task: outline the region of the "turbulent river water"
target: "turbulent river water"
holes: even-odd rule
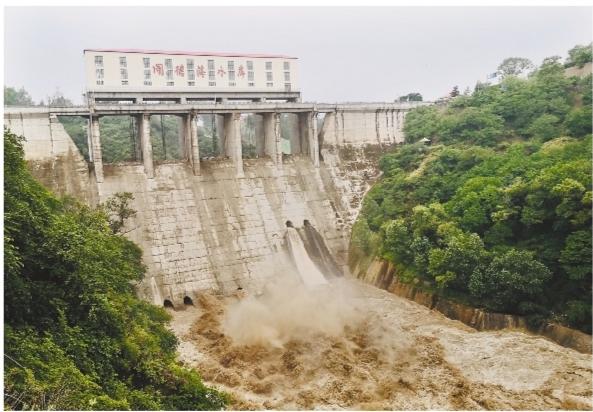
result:
[[[173,313],[172,327],[180,341],[180,357],[186,364],[198,369],[207,383],[233,395],[231,409],[505,409],[591,409],[592,385],[591,356],[560,346],[541,337],[511,330],[479,332],[417,304],[355,280],[332,279],[329,285],[308,288],[291,276],[281,276],[258,295],[225,297],[202,294],[194,306]]]

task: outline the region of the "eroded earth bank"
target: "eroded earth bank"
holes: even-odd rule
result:
[[[180,340],[180,356],[183,361],[198,369],[207,383],[232,394],[231,409],[531,409],[539,410],[562,409],[591,409],[592,385],[591,355],[582,354],[539,337],[516,331],[479,332],[417,304],[354,280],[335,279],[327,286],[308,289],[286,274],[262,291],[248,295],[240,291],[233,298],[204,294],[186,310],[172,311],[172,327]]]

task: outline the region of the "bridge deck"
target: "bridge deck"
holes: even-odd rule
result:
[[[161,104],[144,103],[140,104],[109,104],[90,106],[54,107],[4,107],[5,116],[16,115],[30,115],[47,113],[64,116],[88,116],[92,114],[100,116],[107,115],[130,115],[147,113],[154,114],[186,114],[190,112],[208,114],[214,113],[218,114],[231,113],[292,113],[313,112],[326,113],[339,111],[354,112],[388,111],[395,110],[407,110],[419,106],[429,104],[429,102],[399,103],[343,103],[339,104],[317,103],[272,103],[268,102],[230,103],[200,103],[181,104],[179,103]]]

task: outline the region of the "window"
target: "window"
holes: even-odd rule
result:
[[[271,61],[265,63],[266,75],[266,81],[268,82],[272,82],[273,80],[272,63]],[[268,87],[270,87],[269,84]]]
[[[127,67],[127,64],[126,57],[119,57],[120,67]]]
[[[188,86],[195,86],[195,81],[188,81]]]
[[[216,79],[215,74],[215,69],[214,60],[208,60],[208,71],[209,81],[211,81],[211,83]],[[215,85],[215,81],[214,84],[208,84],[211,85]]]
[[[128,85],[128,80],[123,80],[122,79],[121,84],[125,86]]]
[[[127,80],[128,78],[128,73],[126,68],[120,68],[120,76],[122,80]]]
[[[172,81],[167,81],[167,86],[174,86],[174,82]]]
[[[151,58],[145,57],[143,58],[144,76],[144,85],[148,86],[152,85],[151,78],[150,59]]]
[[[249,81],[248,86],[251,87],[255,86],[255,83],[254,82],[250,82]]]
[[[212,81],[207,85],[212,86],[216,86],[216,82],[212,82]]]
[[[291,83],[285,83],[284,86],[284,88],[286,92],[290,92],[291,90]]]
[[[266,85],[268,87],[273,87],[273,83],[271,82],[267,82]]]
[[[94,60],[96,68],[96,84],[99,85],[104,85],[104,81],[103,56],[95,56]]]
[[[283,64],[284,68],[285,71],[289,71],[290,69],[290,62],[285,61]]]
[[[228,65],[228,71],[229,81],[234,82],[235,78],[234,61],[228,61],[227,67]],[[231,85],[230,82],[229,85]]]
[[[229,86],[234,87],[232,86],[236,86],[236,83],[234,82],[229,82]]]
[[[195,85],[195,84],[193,81],[195,78],[194,60],[192,59],[187,59],[186,63],[187,67],[188,74],[188,85]],[[194,83],[194,84],[189,84],[190,83]]]
[[[254,81],[254,70],[253,61],[248,61],[246,62],[247,68],[247,76],[248,82],[255,82]],[[255,85],[250,83],[249,86],[252,86]]]
[[[172,59],[165,59],[166,77],[168,86],[172,86],[173,84],[173,70]]]
[[[290,80],[290,73],[289,71],[285,71],[284,74],[284,80],[287,82],[291,81]]]

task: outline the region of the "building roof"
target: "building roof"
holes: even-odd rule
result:
[[[262,54],[250,54],[242,53],[220,52],[194,51],[174,51],[158,50],[136,49],[84,49],[85,53],[90,51],[95,52],[133,53],[146,54],[182,55],[203,56],[226,57],[236,57],[259,58],[273,58],[296,59],[298,58],[284,55]]]

